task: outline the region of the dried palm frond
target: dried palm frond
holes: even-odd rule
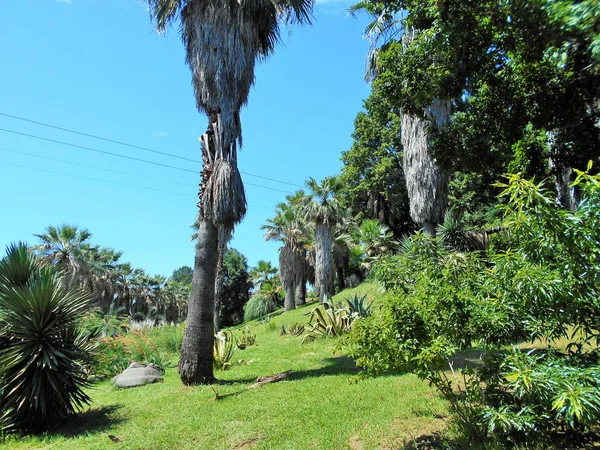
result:
[[[210,217],[214,224],[223,226],[225,229],[232,230],[234,225],[240,221],[245,215],[247,206],[243,184],[239,171],[236,166],[223,159],[218,159],[214,165],[212,175],[209,179],[202,193],[202,203],[206,217]]]

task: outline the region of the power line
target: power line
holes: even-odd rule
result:
[[[29,156],[42,159],[64,163],[70,164],[82,167],[106,171],[125,175],[138,177],[147,179],[157,181],[179,185],[188,187],[192,185],[188,183],[183,183],[151,177],[117,170],[84,164],[74,162],[30,153],[6,149],[7,148],[0,148],[0,151]]]
[[[199,161],[171,153],[159,151],[145,147],[132,144],[99,136],[81,132],[74,130],[53,125],[13,115],[0,112],[0,116],[8,117],[14,119],[19,120],[54,129],[71,133],[116,144],[149,152],[179,159],[199,164]],[[301,188],[304,187],[293,183],[292,183],[243,171],[240,171],[242,174],[279,183]]]
[[[66,142],[29,134],[7,129],[0,128],[0,130],[9,133],[28,137],[49,142],[81,149],[98,153],[105,154],[116,157],[135,161],[172,169],[197,174],[198,171],[193,170],[156,162],[143,159],[97,149]],[[261,188],[290,194],[292,192],[276,188],[246,182],[245,184],[251,186],[259,187]]]
[[[121,171],[113,169],[78,163],[71,161],[39,155],[31,153],[12,150],[0,147],[0,151],[23,155],[63,163],[69,164],[77,166],[111,172],[124,175],[137,177],[151,180],[179,185],[187,187],[198,187],[193,184],[187,183],[182,183],[158,178],[150,177],[133,173]],[[271,202],[278,202],[275,200],[252,196],[247,196],[247,198]]]
[[[98,181],[100,182],[118,185],[159,192],[187,197],[191,197],[191,195],[187,194],[159,189],[131,184],[96,178],[88,177],[62,172],[28,166],[0,161],[0,164],[19,168],[55,174],[87,180],[92,181]],[[264,206],[253,205],[252,208],[272,209]]]

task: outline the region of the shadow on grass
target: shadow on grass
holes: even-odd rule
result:
[[[330,375],[351,374],[357,374],[362,370],[358,368],[353,360],[347,356],[337,356],[339,357],[326,358],[323,360],[325,364],[321,367],[315,369],[300,371],[295,371],[287,378],[290,380],[297,380]]]
[[[84,434],[90,434],[101,433],[107,431],[111,428],[124,422],[124,418],[118,411],[123,407],[119,403],[113,405],[98,407],[93,407],[84,411],[76,415],[69,424],[49,431],[49,434],[57,435],[61,435],[67,438],[74,437]]]
[[[331,375],[348,374],[357,374],[361,371],[356,365],[353,360],[346,356],[340,356],[338,357],[326,358],[322,361],[326,363],[321,367],[315,369],[300,371],[293,371],[285,380],[293,381],[316,377]],[[218,391],[218,385],[228,385],[242,383],[254,383],[258,380],[255,378],[250,379],[219,380],[216,384],[212,386],[215,393],[215,400],[220,400],[240,395],[247,391],[248,387],[242,389],[228,394],[220,394]],[[265,376],[274,374],[264,374]]]

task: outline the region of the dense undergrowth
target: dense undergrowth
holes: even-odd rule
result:
[[[553,443],[561,448],[565,442],[576,443],[594,435],[600,418],[600,370],[598,346],[600,326],[600,177],[580,173],[574,185],[583,192],[581,204],[574,213],[559,207],[550,191],[515,174],[502,187],[505,234],[485,253],[452,251],[440,240],[421,233],[405,240],[401,254],[383,259],[375,266],[373,276],[390,292],[378,314],[360,321],[345,341],[349,353],[368,374],[378,374],[390,371],[413,372],[432,383],[451,404],[458,438],[456,445],[491,447],[537,446]],[[488,350],[478,365],[461,370],[452,368],[452,357],[472,345]],[[550,343],[545,349],[525,350],[515,344],[534,341]],[[552,343],[561,339],[563,350],[553,348]]]

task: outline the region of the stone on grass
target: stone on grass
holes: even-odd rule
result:
[[[162,371],[160,367],[154,364],[145,364],[134,362],[120,374],[112,378],[111,381],[118,388],[134,387],[156,382],[163,381]]]

